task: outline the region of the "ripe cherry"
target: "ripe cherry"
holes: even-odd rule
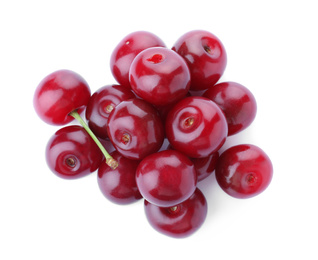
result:
[[[106,85],[95,92],[91,97],[87,106],[86,113],[86,118],[88,121],[88,125],[93,132],[99,137],[105,139],[108,137],[106,128],[109,116],[112,110],[121,102],[135,97],[134,93],[128,88],[124,87],[120,85]]]
[[[150,154],[158,151],[161,147],[164,140],[164,129],[159,114],[155,108],[147,102],[141,99],[136,98],[125,101],[123,101],[114,108],[109,117],[107,128],[108,135],[115,148],[123,155],[128,158],[133,159],[140,160]]]
[[[224,113],[228,124],[228,136],[233,135],[247,128],[253,121],[256,115],[257,108],[256,101],[252,93],[244,86],[238,83],[234,82],[223,82],[210,87],[206,90],[203,96],[208,98],[215,102],[221,109]]]
[[[273,173],[273,167],[270,159],[264,151],[255,145],[247,144],[241,144],[229,148],[223,152],[218,160],[215,171],[217,182],[224,191],[231,196],[237,198],[249,198],[257,195],[264,191],[267,188],[271,181]]]
[[[184,153],[189,157],[198,158],[206,157],[219,150],[219,149],[224,143],[226,139],[228,130],[227,127],[227,123],[224,115],[220,108],[212,101],[204,97],[192,96],[183,99],[174,106],[168,114],[165,122],[166,136],[173,148]]]
[[[187,237],[191,235],[195,232],[201,227],[205,220],[207,215],[207,202],[205,197],[201,191],[197,187],[195,192],[185,201],[177,205],[170,207],[159,207],[150,203],[146,199],[144,202],[144,206],[147,219],[150,224],[154,229],[163,234],[171,237],[178,238],[183,238]]]
[[[78,74],[69,70],[60,70],[50,74],[44,78],[36,88],[33,101],[35,110],[40,118],[48,124],[57,125],[64,125],[70,122],[74,119],[70,114],[72,112],[76,110],[79,114],[83,111],[88,103],[90,96],[90,89],[86,81]]]
[[[158,106],[164,106],[175,102],[183,98],[188,92],[190,85],[190,73],[187,65],[183,58],[175,52],[167,48],[153,47],[154,48],[149,48],[139,53],[131,64],[129,75],[130,83],[131,87],[137,95],[152,104]]]
[[[101,191],[106,198],[115,203],[123,205],[132,203],[142,198],[142,197],[137,187],[135,177],[137,168],[139,164],[139,161],[126,158],[117,151],[115,151],[110,154],[118,162],[118,166],[116,169],[112,169],[104,163],[102,163],[98,170],[98,184]]]
[[[212,174],[215,169],[217,161],[219,157],[219,153],[217,152],[216,152],[211,155],[207,157],[199,158],[190,158],[193,163],[194,163],[194,167],[195,167],[198,179],[198,182],[203,180]]]
[[[121,40],[118,44],[113,51],[111,55],[110,65],[112,74],[119,84],[130,88],[129,77],[129,70],[132,62],[137,55],[137,54],[146,49],[152,47],[165,47],[164,42],[158,37],[152,33],[145,31],[137,31],[128,35]]]
[[[46,160],[49,167],[53,173],[62,178],[69,179],[74,179],[85,176],[97,170],[103,159],[103,155],[96,144],[83,127],[74,125],[70,126],[64,127],[57,131],[50,139],[46,148]]]
[[[140,192],[145,199],[151,203],[161,207],[170,207],[180,203],[189,198],[193,193],[196,187],[197,177],[194,166],[190,159],[188,158],[180,152],[173,150],[164,150],[157,153],[152,154],[143,159],[138,166],[136,173],[136,181]]]
[[[191,74],[191,85],[190,90],[196,91],[205,89],[216,84],[222,75],[225,69],[227,61],[227,57],[225,49],[222,43],[216,36],[209,32],[201,30],[194,30],[183,35],[177,40],[172,49],[175,51],[185,59],[189,67]]]

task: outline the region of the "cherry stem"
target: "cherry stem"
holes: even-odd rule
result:
[[[118,167],[118,163],[107,151],[96,136],[91,130],[76,110],[73,110],[69,115],[76,119],[83,127],[95,142],[105,157],[106,161],[106,164],[110,166],[112,169],[116,169]]]

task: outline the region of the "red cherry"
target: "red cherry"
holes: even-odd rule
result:
[[[196,91],[200,90],[204,90],[213,85],[219,80],[223,73],[225,69],[227,61],[226,51],[222,43],[216,36],[209,32],[201,30],[195,30],[187,33],[181,36],[174,45],[172,49],[175,51],[185,59],[189,67],[191,74],[191,85],[190,90]]]
[[[74,118],[68,114],[76,110],[80,114],[85,108],[88,103],[90,96],[90,89],[86,81],[78,74],[72,71],[66,70],[59,70],[48,75],[42,80],[36,89],[33,101],[35,110],[40,118],[48,124],[57,125],[64,125],[72,121]]]
[[[229,148],[223,152],[218,160],[215,171],[217,182],[224,191],[231,196],[237,198],[249,198],[257,195],[264,191],[267,188],[271,181],[273,173],[273,167],[270,159],[264,151],[255,145],[247,144],[242,144]]]
[[[197,178],[194,166],[190,159],[178,151],[172,150],[164,150],[148,156],[141,161],[136,172],[136,181],[140,192],[145,199],[151,203],[163,207],[170,207],[180,203],[189,198],[193,193],[196,187]]]
[[[145,200],[144,204],[146,216],[148,221],[152,227],[162,234],[176,238],[182,238],[187,237],[191,235],[195,232],[201,227],[205,220],[207,215],[207,202],[205,197],[201,191],[197,188],[190,198],[178,205],[171,207],[166,208],[157,206],[152,204]]]
[[[142,197],[137,187],[135,177],[137,168],[139,164],[139,161],[126,158],[116,151],[115,151],[110,154],[118,163],[118,167],[114,170],[107,166],[106,163],[102,163],[98,170],[98,184],[101,191],[106,198],[115,203],[123,205],[132,203],[142,198]]]
[[[126,87],[130,87],[129,78],[129,72],[130,66],[132,62],[137,55],[137,54],[146,49],[152,47],[165,47],[164,42],[158,37],[152,33],[144,31],[138,31],[130,34],[123,38],[118,44],[113,51],[111,57],[110,63],[111,71],[114,77],[118,83]]]
[[[112,110],[121,102],[135,97],[134,93],[128,88],[124,87],[120,85],[106,85],[95,92],[91,97],[87,106],[86,113],[86,118],[88,121],[88,125],[95,135],[101,138],[105,139],[108,137],[106,128],[109,116]]]
[[[107,130],[109,138],[117,150],[126,157],[132,159],[140,160],[150,154],[158,151],[161,147],[164,140],[164,129],[159,114],[155,108],[144,100],[135,98],[122,102],[116,106],[111,113],[108,120]]]
[[[224,113],[226,117],[228,125],[228,136],[233,135],[247,128],[253,121],[256,115],[257,106],[256,101],[253,95],[247,88],[240,84],[235,82],[223,82],[210,87],[203,95],[203,96],[208,98],[215,102],[221,109]]]
[[[139,53],[134,60],[131,65],[129,74],[131,87],[137,95],[152,104],[158,106],[164,106],[175,102],[183,98],[188,92],[190,85],[190,73],[186,63],[182,57],[172,50],[160,47],[152,47],[154,48],[149,48]]]
[[[215,169],[217,161],[219,157],[219,153],[217,152],[216,152],[211,155],[207,157],[201,158],[190,158],[193,163],[197,173],[198,181],[202,181],[203,180],[212,174]]]
[[[212,101],[204,97],[191,96],[183,99],[177,103],[167,115],[165,126],[167,139],[168,139],[173,148],[184,153],[189,157],[198,158],[206,157],[219,150],[226,140],[228,130],[227,127],[227,123],[224,115],[220,108]]]
[[[79,126],[69,126],[59,129],[50,139],[46,148],[46,160],[49,167],[53,173],[62,178],[69,179],[74,179],[85,176],[97,170],[103,160],[103,156],[99,148],[83,127]]]

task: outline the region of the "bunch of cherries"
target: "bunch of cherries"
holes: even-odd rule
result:
[[[171,49],[167,48],[162,40],[150,32],[138,31],[127,35],[116,47],[111,56],[111,71],[119,84],[107,85],[99,89],[92,95],[88,84],[79,74],[69,70],[59,70],[45,77],[36,88],[34,98],[34,106],[39,117],[47,123],[54,125],[66,125],[76,118],[80,124],[64,126],[51,137],[46,147],[46,158],[48,166],[57,176],[67,179],[73,179],[85,176],[97,170],[98,185],[103,195],[111,201],[118,204],[129,204],[143,198],[146,216],[150,224],[158,231],[166,235],[179,238],[191,235],[203,224],[207,214],[207,200],[196,185],[214,172],[219,186],[228,194],[236,198],[250,198],[264,191],[271,181],[273,169],[270,159],[259,147],[249,144],[242,144],[231,147],[219,155],[219,151],[228,136],[236,134],[245,129],[252,123],[256,114],[256,101],[251,92],[241,84],[234,82],[218,82],[225,69],[227,61],[226,52],[222,43],[216,36],[209,32],[201,30],[195,30],[184,34],[179,38]],[[85,113],[85,119],[80,115]]]

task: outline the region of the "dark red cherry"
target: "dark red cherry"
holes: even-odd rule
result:
[[[227,57],[225,49],[222,43],[216,36],[209,32],[201,30],[194,30],[183,35],[177,40],[172,49],[175,51],[185,59],[191,72],[191,85],[190,90],[197,91],[206,89],[216,83],[222,75],[225,69],[227,61]]]
[[[98,170],[98,184],[101,191],[105,197],[114,203],[123,205],[132,203],[142,198],[142,197],[137,187],[136,182],[135,176],[139,161],[126,158],[117,151],[115,151],[110,154],[118,163],[118,167],[116,169],[112,169],[108,167],[106,163],[102,163]]]
[[[109,116],[112,110],[121,102],[135,97],[134,93],[128,88],[124,87],[120,85],[106,85],[95,92],[91,97],[87,106],[86,113],[86,118],[88,121],[88,125],[95,135],[105,140],[108,137],[106,128]]]
[[[65,127],[64,127],[57,131],[50,139],[46,148],[46,160],[49,167],[53,173],[62,178],[69,179],[75,179],[89,174],[97,170],[101,163],[104,157],[99,148],[83,127],[74,125]]]
[[[162,146],[164,139],[164,129],[159,114],[155,108],[144,100],[135,98],[122,102],[115,107],[109,116],[107,128],[108,135],[115,148],[124,156],[131,159],[141,160],[148,155],[158,151]]]
[[[224,115],[220,108],[212,101],[204,97],[192,96],[183,99],[176,104],[167,115],[165,124],[166,136],[173,148],[186,154],[187,156],[195,158],[200,158],[209,156],[219,150],[226,140],[228,130],[227,127],[227,123]]]
[[[159,207],[150,203],[145,200],[144,205],[146,216],[148,221],[153,228],[159,232],[165,235],[176,238],[183,238],[187,237],[191,235],[195,232],[201,227],[205,220],[207,215],[207,202],[205,197],[201,191],[197,188],[190,198],[183,202],[175,206],[171,207]]]
[[[198,181],[202,181],[203,180],[212,174],[215,169],[217,161],[219,157],[219,154],[220,153],[216,152],[211,155],[207,157],[199,158],[190,158],[193,163],[196,170]]]
[[[130,87],[129,78],[129,72],[130,66],[132,62],[137,55],[137,54],[146,49],[152,47],[165,47],[164,42],[158,37],[152,33],[145,31],[137,31],[128,35],[121,40],[112,52],[111,57],[110,63],[111,71],[114,77],[118,83],[126,87]]]
[[[183,58],[175,52],[169,49],[160,47],[152,47],[154,48],[149,48],[139,53],[134,60],[131,65],[129,74],[131,87],[137,95],[152,104],[158,106],[164,106],[175,102],[183,98],[188,92],[190,85],[190,73],[187,65]]]
[[[35,91],[33,102],[35,110],[40,118],[48,124],[57,125],[65,125],[75,119],[68,114],[75,110],[80,114],[84,110],[88,103],[90,96],[90,89],[86,81],[78,74],[69,70],[60,70],[50,74],[43,79],[37,87]]]
[[[197,178],[194,166],[190,159],[180,152],[173,150],[165,150],[152,154],[143,159],[138,166],[136,173],[136,181],[140,192],[145,199],[151,203],[163,207],[170,207],[180,203],[189,198],[193,193],[196,187]]]
[[[224,191],[231,196],[237,198],[249,198],[257,195],[264,191],[267,188],[271,181],[273,173],[273,167],[270,159],[264,151],[255,145],[247,144],[241,144],[229,148],[223,152],[218,160],[215,171],[217,182]]]
[[[238,83],[234,82],[223,82],[210,87],[206,91],[203,96],[208,98],[215,102],[221,109],[224,113],[226,117],[228,125],[228,136],[233,135],[247,128],[253,121],[256,115],[257,108],[256,101],[252,93],[244,86]]]

